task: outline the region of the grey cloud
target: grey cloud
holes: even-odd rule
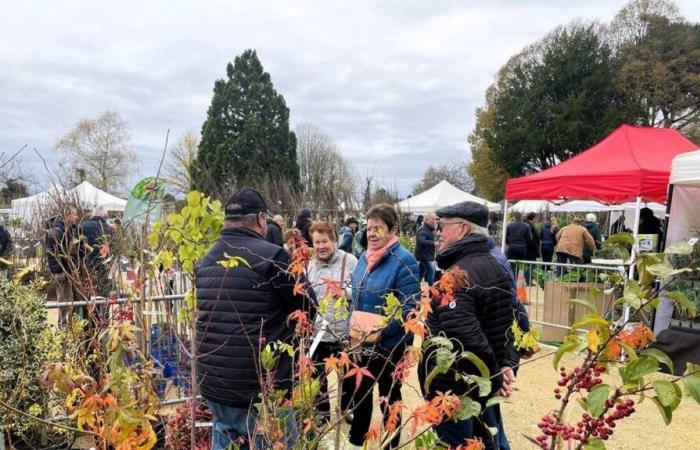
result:
[[[360,171],[375,171],[406,195],[427,165],[468,158],[466,136],[473,126],[475,109],[481,105],[485,88],[508,57],[555,27],[576,18],[609,20],[626,1],[597,0],[575,4],[564,1],[534,1],[426,2],[417,0],[380,2],[168,2],[68,3],[47,1],[0,5],[0,66],[0,119],[5,126],[0,131],[0,148],[11,149],[26,143],[41,150],[50,162],[57,159],[51,145],[80,118],[116,108],[131,125],[132,144],[141,156],[140,170],[132,179],[155,173],[167,130],[171,129],[171,143],[185,130],[200,131],[216,79],[225,77],[225,65],[246,48],[255,48],[290,108],[292,123],[312,122],[335,139],[340,149]],[[692,0],[678,2],[682,12],[691,20],[700,20],[700,10],[692,7]],[[40,168],[40,162],[26,156],[29,166]]]

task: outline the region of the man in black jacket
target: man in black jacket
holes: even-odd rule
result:
[[[526,260],[528,256],[528,250],[533,244],[533,238],[531,229],[529,225],[522,221],[522,215],[519,211],[513,214],[514,221],[507,225],[505,232],[506,234],[506,242],[507,248],[505,253],[509,260]],[[517,278],[517,269],[514,263],[511,263],[513,271]]]
[[[75,231],[74,227],[78,220],[77,208],[71,206],[67,206],[64,216],[57,216],[50,219],[45,240],[47,261],[56,285],[56,299],[61,302],[72,303],[75,299],[75,286],[78,282],[75,258],[77,247],[75,243]],[[74,310],[72,306],[59,308],[59,325],[63,326],[68,324]],[[83,308],[79,307],[75,309],[79,315],[83,316]]]
[[[281,226],[278,222],[278,218],[281,219],[281,216],[277,215],[270,219],[267,220],[267,225],[266,240],[269,242],[282,247],[284,243],[283,240],[283,232]]]
[[[253,405],[259,402],[260,379],[266,375],[258,372],[258,352],[268,343],[279,341],[290,343],[294,333],[293,324],[288,324],[288,315],[297,310],[307,310],[310,315],[315,297],[310,289],[303,298],[293,293],[294,280],[288,273],[289,255],[284,249],[265,240],[267,223],[265,219],[266,205],[260,194],[251,189],[243,189],[230,196],[225,207],[225,225],[220,238],[196,267],[196,286],[198,313],[196,325],[197,371],[201,394],[206,399],[213,414],[213,450],[225,449],[238,439],[254,438],[258,448],[271,448],[271,443],[265,444],[256,429],[257,413]],[[273,375],[277,389],[291,389],[292,360],[283,352],[279,356]],[[286,419],[286,439],[289,447],[297,438],[296,427],[291,416]],[[222,261],[232,261],[232,256],[246,260],[234,267],[225,267]]]
[[[86,247],[85,263],[87,271],[91,281],[91,285],[96,294],[103,296],[108,296],[110,290],[108,266],[104,263],[109,254],[109,240],[112,233],[112,229],[106,220],[108,217],[108,211],[103,207],[97,207],[93,212],[90,219],[84,222],[82,226],[82,235],[84,236]]]
[[[510,396],[515,378],[512,368],[517,366],[519,359],[509,332],[514,316],[512,301],[512,286],[507,272],[489,252],[488,243],[488,208],[475,202],[464,202],[440,209],[436,213],[440,220],[438,224],[438,240],[439,250],[436,260],[442,270],[458,267],[467,273],[466,286],[459,287],[455,293],[456,299],[446,305],[441,305],[440,299],[433,299],[432,312],[428,318],[427,323],[431,336],[440,334],[451,340],[455,349],[471,351],[484,362],[492,375],[499,374],[492,379],[492,395]],[[507,446],[499,410],[496,406],[485,410],[480,420],[471,419],[454,422],[448,421],[436,427],[436,431],[442,440],[453,446],[463,444],[466,438],[477,437],[482,439],[487,449],[500,449]],[[460,358],[447,373],[436,376],[425,394],[426,398],[431,398],[438,392],[450,392],[463,396],[471,387],[460,377],[454,378],[458,374],[480,374],[470,362]],[[434,354],[427,352],[418,373],[423,387],[427,375],[436,365]],[[493,437],[484,425],[499,429],[497,435]],[[474,399],[478,397],[473,389],[469,395]],[[477,398],[484,405],[486,398]]]
[[[435,237],[434,232],[436,217],[434,213],[428,213],[424,218],[424,222],[418,229],[416,233],[416,244],[414,253],[415,257],[419,264],[419,268],[421,281],[425,280],[430,285],[434,284],[435,274],[435,269],[433,265],[435,258]]]

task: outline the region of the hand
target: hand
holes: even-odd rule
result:
[[[499,391],[498,394],[503,397],[510,397],[514,389],[515,377],[511,367],[506,366],[501,368],[501,373],[503,377],[503,385]]]

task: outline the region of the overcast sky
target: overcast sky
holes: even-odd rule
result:
[[[225,76],[225,65],[247,48],[254,48],[291,111],[291,124],[313,123],[334,139],[342,152],[362,174],[370,171],[406,195],[428,165],[469,158],[466,136],[474,126],[474,110],[483,103],[485,90],[507,58],[560,24],[578,19],[609,21],[625,2],[621,0],[563,1],[341,1],[238,2],[230,1],[32,1],[0,2],[0,151],[10,152],[26,144],[39,150],[51,162],[57,158],[53,143],[82,117],[93,117],[108,109],[116,109],[129,124],[132,143],[140,157],[139,173],[124,174],[132,179],[155,174],[167,128],[175,138],[188,129],[199,133],[209,105],[214,81]],[[678,1],[682,14],[689,20],[700,21],[697,0]],[[43,166],[30,151],[22,159],[42,181]]]

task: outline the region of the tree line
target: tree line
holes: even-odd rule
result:
[[[700,142],[700,24],[685,21],[674,3],[666,0],[633,0],[621,9],[609,24],[576,22],[558,27],[508,60],[497,73],[495,81],[485,92],[485,105],[476,111],[476,124],[468,138],[472,159],[468,171],[474,181],[477,194],[492,200],[502,199],[506,179],[546,169],[586,149],[624,123],[677,129],[695,142]]]

